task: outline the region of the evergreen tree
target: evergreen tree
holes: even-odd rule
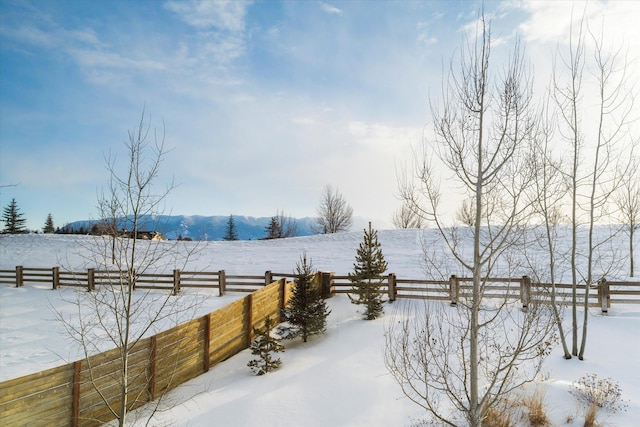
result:
[[[296,220],[288,216],[285,216],[284,212],[278,212],[276,216],[271,217],[269,224],[265,229],[266,234],[265,239],[273,239],[293,237],[297,236],[297,225]]]
[[[233,215],[230,215],[228,220],[225,234],[223,238],[223,240],[228,241],[234,241],[239,239],[238,236],[234,219],[233,220]]]
[[[282,237],[282,227],[276,216],[271,218],[269,225],[265,229],[266,236],[265,239],[276,239]]]
[[[377,231],[372,228],[369,221],[369,229],[364,231],[364,239],[360,244],[356,256],[356,263],[354,263],[354,272],[348,274],[349,280],[353,283],[352,292],[356,296],[348,295],[353,304],[365,305],[365,310],[362,317],[367,320],[372,320],[378,318],[383,312],[383,297],[381,290],[383,281],[382,276],[387,269],[388,265],[384,258],[377,235]]]
[[[3,233],[11,234],[26,233],[26,220],[23,216],[23,213],[20,212],[16,201],[14,197],[6,208],[4,208],[2,220],[5,222],[5,227]]]
[[[285,339],[291,339],[301,336],[304,343],[311,336],[324,333],[326,329],[326,319],[330,311],[327,307],[325,302],[322,298],[320,290],[312,283],[315,273],[311,261],[307,262],[306,254],[304,254],[301,260],[296,266],[296,279],[288,305],[282,312],[283,317],[287,324],[281,326],[278,330],[281,336]]]
[[[42,228],[43,233],[54,233],[56,230],[54,226],[54,224],[51,213],[50,212],[47,216],[43,230]]]
[[[259,357],[248,362],[247,366],[251,368],[256,375],[262,375],[277,369],[281,366],[281,362],[280,358],[273,359],[273,353],[284,352],[284,346],[280,344],[279,340],[270,335],[274,325],[270,317],[267,317],[263,330],[259,330],[254,327],[253,330],[257,337],[251,344],[250,348],[252,354]]]

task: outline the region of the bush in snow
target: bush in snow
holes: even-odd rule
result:
[[[611,378],[599,379],[596,373],[592,373],[584,376],[572,383],[570,393],[588,408],[593,407],[614,412],[625,410],[627,405],[621,398],[621,389],[618,383]]]
[[[267,317],[264,328],[260,330],[253,328],[254,332],[258,337],[251,343],[250,349],[253,355],[259,357],[248,362],[247,366],[251,368],[256,375],[262,375],[277,369],[281,366],[281,360],[278,358],[274,358],[274,353],[284,352],[284,346],[281,345],[278,339],[270,335],[273,328],[273,322],[270,317]]]

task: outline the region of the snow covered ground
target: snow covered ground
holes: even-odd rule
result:
[[[172,392],[169,397],[173,408],[158,414],[152,425],[203,426],[369,426],[412,425],[424,415],[418,407],[407,400],[383,364],[383,332],[392,310],[410,302],[400,301],[386,307],[385,317],[374,321],[364,321],[345,295],[328,300],[330,310],[327,334],[308,343],[287,342],[280,370],[261,377],[254,377],[245,364],[253,357],[247,350],[216,366],[208,373],[190,381]],[[640,340],[637,333],[640,328],[640,305],[614,305],[606,317],[594,308],[591,313],[586,357],[584,361],[562,359],[560,348],[555,349],[544,365],[546,380],[537,385],[545,391],[547,410],[555,425],[580,425],[581,412],[575,398],[569,394],[570,384],[587,373],[597,373],[600,378],[610,377],[621,385],[623,397],[629,404],[627,411],[619,414],[601,413],[601,419],[611,426],[640,426]],[[74,293],[73,289],[51,290],[47,285],[17,288],[0,284],[0,380],[18,377],[77,359],[78,351],[70,346],[60,325],[53,320],[51,305],[64,312],[72,309],[65,306],[65,296]],[[280,273],[290,273],[304,251],[317,269],[345,274],[351,270],[362,232],[266,241],[207,242],[190,262],[192,267],[214,271],[224,269],[230,274],[263,274],[267,270]],[[28,235],[0,237],[0,269],[12,269],[16,266],[86,268],[85,260],[77,251],[79,241],[87,241],[85,236]],[[434,231],[398,230],[380,231],[379,236],[389,271],[406,278],[421,278],[425,276],[423,262],[423,242],[441,252]],[[194,316],[211,311],[243,295],[230,295],[220,298],[214,289]],[[460,274],[453,263],[444,263],[449,274]],[[623,235],[612,247],[627,248]],[[515,276],[527,272],[514,270],[511,265],[510,270]],[[624,259],[624,249],[615,256]],[[617,278],[625,279],[622,269]]]

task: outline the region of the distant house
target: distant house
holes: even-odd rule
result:
[[[163,235],[159,232],[155,231],[137,231],[135,238],[142,240],[150,240],[157,241],[166,240]],[[125,229],[121,232],[123,237],[134,238],[133,232],[129,231]]]

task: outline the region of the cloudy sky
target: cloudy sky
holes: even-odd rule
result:
[[[389,223],[393,212],[399,209],[397,175],[421,140],[430,121],[429,100],[440,93],[443,73],[476,20],[481,3],[473,1],[138,1],[0,1],[0,186],[0,204],[4,209],[14,197],[32,228],[41,228],[49,212],[58,226],[70,221],[96,217],[96,195],[109,181],[104,158],[110,153],[122,160],[127,132],[135,128],[143,110],[152,128],[164,133],[167,153],[158,186],[173,179],[178,186],[167,199],[167,213],[190,215],[223,215],[272,216],[279,210],[296,217],[313,216],[325,184],[336,186],[354,209],[354,215]],[[484,9],[492,17],[497,59],[517,35],[524,41],[540,92],[548,80],[553,52],[568,41],[570,24],[584,14],[592,26],[604,29],[613,44],[625,42],[631,52],[640,52],[640,1],[598,2],[526,1],[487,2]]]

